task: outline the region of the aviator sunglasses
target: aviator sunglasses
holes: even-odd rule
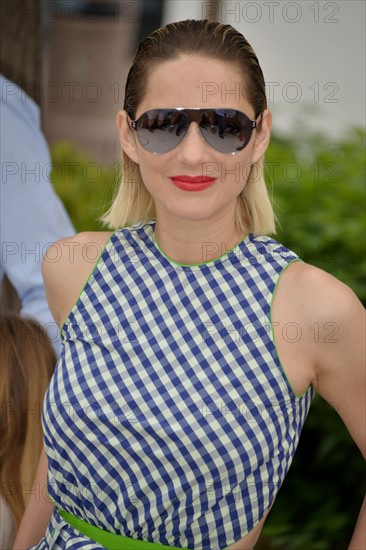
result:
[[[139,142],[144,149],[154,154],[161,154],[169,152],[180,144],[186,135],[191,122],[196,122],[202,135],[208,144],[220,153],[233,154],[244,149],[250,140],[253,130],[257,125],[257,121],[252,120],[244,113],[236,109],[210,108],[167,108],[148,110],[131,122],[132,128],[136,131]]]

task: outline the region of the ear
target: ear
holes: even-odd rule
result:
[[[265,153],[269,144],[270,140],[270,133],[272,125],[272,115],[271,110],[267,109],[263,112],[262,117],[258,117],[258,126],[260,127],[255,130],[255,140],[252,152],[252,162],[254,163],[258,161]]]
[[[119,136],[120,141],[122,149],[131,159],[135,163],[139,164],[139,160],[136,141],[135,132],[131,126],[127,112],[124,110],[120,110],[117,114],[117,124]]]

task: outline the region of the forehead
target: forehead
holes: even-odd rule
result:
[[[140,114],[148,109],[170,107],[196,107],[207,108],[224,106],[238,109],[254,116],[254,111],[245,98],[244,85],[244,79],[237,65],[202,56],[185,55],[178,58],[160,63],[151,69],[148,76],[145,95],[136,112]]]

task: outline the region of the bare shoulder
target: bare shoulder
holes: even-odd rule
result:
[[[301,357],[307,355],[312,367],[314,386],[317,392],[337,410],[362,453],[366,456],[365,428],[366,392],[365,346],[366,324],[365,309],[353,291],[346,285],[331,275],[317,268],[297,261],[288,267],[281,278],[278,287],[276,314],[279,319],[295,319],[302,328]],[[288,346],[282,347],[286,355]]]
[[[294,262],[285,269],[280,278],[274,295],[272,307],[272,324],[278,351],[293,386],[298,394],[302,394],[311,382],[322,396],[328,400],[333,398],[327,390],[332,386],[328,383],[324,380],[341,381],[341,377],[337,376],[342,370],[342,363],[352,364],[346,358],[358,354],[362,358],[362,348],[364,344],[365,314],[363,306],[354,293],[349,287],[325,271],[303,262]]]
[[[297,317],[304,322],[318,320],[319,322],[328,320],[341,321],[348,318],[357,312],[363,311],[362,305],[351,288],[346,285],[330,274],[314,266],[301,262],[294,262],[287,267],[281,277],[276,294],[276,298],[280,307],[285,307],[297,312]]]
[[[73,236],[61,239],[49,247],[43,259],[42,268],[42,272],[45,284],[47,298],[50,309],[58,325],[62,325],[78,297],[84,285],[100,256],[107,242],[111,235],[111,232],[83,232]]]

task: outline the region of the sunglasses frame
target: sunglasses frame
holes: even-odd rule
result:
[[[205,135],[203,134],[200,126],[199,125],[200,132],[206,143],[216,151],[222,154],[236,154],[245,148],[250,140],[254,129],[258,128],[259,124],[257,122],[258,118],[262,116],[262,112],[257,116],[256,120],[252,120],[246,113],[237,109],[213,108],[193,108],[178,107],[172,108],[149,109],[145,111],[136,119],[131,121],[131,126],[136,132],[138,136],[138,124],[141,118],[151,111],[181,111],[189,117],[189,123],[187,129],[183,137],[177,144],[167,151],[161,152],[154,152],[150,151],[139,141],[141,146],[150,153],[157,155],[165,154],[173,150],[180,145],[185,138],[188,132],[190,124],[197,121],[193,121],[188,112],[201,112],[203,115],[205,112],[220,111],[235,111],[236,113],[245,117],[251,125],[251,132],[249,138],[242,147],[237,148],[235,151],[229,152],[221,151],[208,142]]]

